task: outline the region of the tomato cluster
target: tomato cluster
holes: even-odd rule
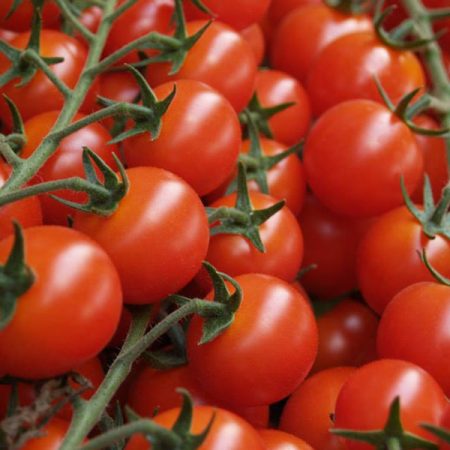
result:
[[[400,7],[381,22],[378,10],[350,11],[343,0],[334,8],[319,0],[106,0],[102,2],[55,0],[6,0],[0,4],[0,276],[0,444],[25,450],[78,448],[85,442],[110,438],[106,430],[114,428],[125,450],[145,450],[161,442],[190,450],[364,450],[374,448],[448,448],[450,379],[450,190],[445,129],[450,123],[450,50],[447,38],[422,43],[423,53],[413,52],[414,26],[402,37],[398,27],[413,12]],[[434,23],[435,30],[449,29],[445,0],[427,0],[424,6],[441,11]],[[426,114],[428,103],[417,98],[432,91],[437,109]],[[406,38],[402,49],[389,46],[388,30],[394,30],[395,39]],[[125,411],[128,425],[120,426]],[[189,399],[176,388],[188,390]],[[95,427],[103,411],[102,426]]]

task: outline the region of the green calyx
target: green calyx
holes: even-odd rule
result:
[[[285,201],[283,200],[267,208],[259,210],[253,209],[249,195],[244,165],[240,162],[238,165],[237,190],[236,202],[234,207],[223,207],[215,208],[207,207],[206,209],[211,226],[210,233],[212,237],[219,234],[237,234],[245,237],[261,252],[265,252],[265,247],[261,239],[259,228],[262,224],[279,211],[285,205]]]
[[[6,142],[12,149],[18,155],[26,143],[26,137],[23,120],[19,111],[14,102],[7,96],[3,93],[3,97],[10,111],[12,119],[12,132],[6,138]]]
[[[437,281],[437,282],[449,287],[450,287],[450,279],[443,276],[440,272],[435,269],[429,261],[427,257],[425,249],[422,249],[422,252],[419,252],[419,255],[422,261],[425,265],[429,271]]]
[[[402,425],[400,415],[400,398],[397,396],[391,405],[388,418],[383,430],[363,431],[339,429],[331,429],[332,433],[347,439],[368,443],[378,450],[408,450],[423,449],[438,450],[438,446],[434,443],[419,437],[411,433],[405,431]]]
[[[19,224],[14,222],[14,242],[9,256],[5,264],[0,267],[0,330],[3,330],[12,321],[16,308],[17,302],[24,293],[29,290],[33,283],[35,278],[33,273],[30,267],[26,265],[25,260],[23,233]]]
[[[120,201],[126,194],[128,190],[128,179],[124,167],[118,158],[114,153],[113,156],[119,169],[120,179],[116,174],[98,155],[88,148],[84,147],[82,156],[87,185],[83,188],[89,194],[89,199],[87,203],[81,204],[64,199],[55,195],[51,195],[52,198],[70,207],[84,212],[102,215],[110,215],[116,210]],[[94,163],[103,176],[103,180],[99,179],[95,170]]]
[[[325,0],[325,4],[330,7],[339,11],[345,14],[361,14],[369,12],[371,8],[372,4],[372,0]]]
[[[450,430],[435,426],[436,425],[426,424],[422,424],[422,427],[428,431],[432,433],[443,441],[449,443],[450,443]]]
[[[408,209],[415,218],[421,223],[424,233],[431,239],[432,239],[439,234],[450,240],[450,214],[449,210],[450,202],[450,185],[447,185],[439,202],[435,205],[430,180],[426,174],[424,181],[423,200],[423,209],[421,210],[413,203],[407,192],[403,178],[401,178],[401,186],[403,198]]]

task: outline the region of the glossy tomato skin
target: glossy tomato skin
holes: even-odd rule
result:
[[[427,372],[415,365],[405,361],[390,359],[380,359],[356,370],[343,385],[336,402],[335,419],[335,427],[362,431],[383,429],[386,423],[390,406],[396,397],[400,397],[400,411],[401,419],[404,430],[435,442],[437,438],[422,428],[420,423],[428,423],[438,425],[447,405],[447,398],[438,384]],[[355,441],[345,440],[346,448],[350,450],[368,450],[373,448],[370,444]]]
[[[84,178],[85,174],[82,161],[83,148],[87,147],[100,156],[109,167],[115,170],[117,166],[112,153],[118,154],[117,146],[108,144],[112,136],[98,123],[93,123],[68,136],[61,141],[54,154],[37,173],[36,179],[43,182],[78,176]],[[22,150],[21,156],[27,159],[31,156],[54,125],[61,111],[51,111],[34,116],[25,123],[25,131],[28,141]],[[45,195],[40,197],[42,205],[44,220],[45,224],[67,225],[67,216],[75,214],[74,209],[64,205]],[[52,193],[65,199],[79,203],[85,203],[88,198],[87,194],[73,191],[64,190],[52,192]],[[74,117],[74,121],[80,120],[86,116],[79,113]]]
[[[0,27],[17,32],[23,32],[28,30],[31,28],[33,12],[32,0],[25,0],[21,2],[13,14],[7,18],[9,12],[14,3],[14,0],[2,0],[0,3]],[[44,4],[42,12],[43,28],[56,28],[59,23],[59,9],[55,3],[51,0],[47,0]]]
[[[214,414],[215,419],[206,439],[198,448],[198,450],[266,450],[264,445],[257,431],[249,424],[238,416],[226,410],[210,406],[195,406],[193,410],[193,420],[190,433],[199,434],[205,430]],[[175,408],[157,415],[154,419],[156,423],[167,428],[171,428],[180,414],[180,408]],[[134,435],[125,448],[125,450],[147,450],[152,448],[147,440],[141,435]]]
[[[325,450],[344,450],[345,448],[340,439],[328,431],[334,424],[329,414],[334,414],[337,397],[342,386],[356,369],[349,367],[335,367],[317,373],[310,377],[301,384],[289,398],[283,410],[280,423],[280,429],[299,437],[316,449]]]
[[[0,89],[1,93],[12,99],[18,108],[24,120],[27,120],[35,115],[52,110],[61,110],[64,104],[63,96],[46,76],[39,70],[32,80],[24,86],[17,86],[17,79],[12,80]],[[43,30],[40,36],[40,51],[43,56],[50,57],[62,57],[65,61],[51,66],[51,70],[55,73],[58,78],[65,82],[69,88],[73,88],[77,82],[87,57],[87,51],[84,45],[74,38],[55,30]],[[81,110],[87,112],[91,111],[95,102],[97,84],[94,83],[86,98]],[[29,32],[19,34],[11,43],[14,47],[25,48],[29,38]],[[0,103],[0,118],[7,124],[11,123],[10,114],[4,99]],[[10,63],[4,56],[0,54],[0,74],[10,68]]]
[[[317,372],[331,367],[342,366],[358,366],[367,363],[376,358],[376,341],[378,322],[376,315],[365,305],[350,299],[345,299],[328,312],[317,318],[317,324],[319,332],[319,343],[318,354],[311,372]]]
[[[240,33],[243,38],[249,43],[254,53],[257,64],[261,64],[263,60],[265,53],[266,46],[265,39],[261,26],[258,24],[254,24],[240,31]]]
[[[285,432],[273,429],[261,429],[259,433],[265,445],[267,450],[314,450],[311,446],[301,439],[295,436]]]
[[[110,256],[119,272],[124,292],[125,303],[140,304],[153,303],[180,289],[189,282],[199,269],[208,247],[209,233],[207,217],[200,199],[189,185],[173,174],[162,169],[151,167],[140,167],[126,170],[130,185],[128,193],[121,201],[117,210],[110,217],[103,217],[81,213],[74,216],[74,227],[90,236],[100,244]]]
[[[279,24],[282,20],[285,17],[291,12],[296,9],[300,7],[311,5],[318,5],[323,4],[322,0],[272,0],[267,14],[269,21],[274,25]]]
[[[450,353],[450,337],[448,333],[448,325],[450,318],[450,287],[433,282],[423,282],[410,285],[402,290],[393,298],[384,311],[377,334],[377,347],[379,356],[383,358],[393,358],[402,359],[418,365],[424,369],[439,382],[446,395],[450,396],[450,367],[448,363],[448,357]]]
[[[424,233],[420,224],[405,207],[399,207],[380,217],[370,228],[362,240],[358,250],[357,265],[358,283],[364,298],[372,309],[381,314],[386,306],[399,291],[412,284],[423,281],[434,281],[433,277],[421,260],[419,254],[424,249],[431,264],[446,277],[450,276],[450,241],[439,234],[433,239],[428,238]]]
[[[28,440],[25,445],[21,447],[21,450],[59,450],[62,443],[66,434],[70,424],[64,420],[57,418],[53,418],[48,424],[44,426],[42,430],[43,436],[38,437]]]
[[[3,239],[14,232],[12,221],[17,221],[23,228],[40,225],[42,224],[42,210],[40,201],[35,195],[0,207],[0,239]],[[5,184],[8,179],[11,172],[11,168],[6,163],[0,162],[0,188]]]
[[[159,99],[164,99],[176,88],[175,96],[162,119],[162,130],[157,139],[152,141],[148,134],[144,133],[128,139],[124,142],[125,158],[129,167],[146,166],[158,167],[171,171],[189,183],[199,195],[207,194],[223,182],[235,168],[241,143],[241,131],[238,117],[232,106],[224,97],[204,83],[193,80],[180,80],[174,83],[169,82],[157,87],[154,92]]]
[[[448,431],[450,430],[450,404],[449,404],[442,418],[440,426]],[[439,449],[442,450],[450,450],[450,443],[448,442],[444,442],[444,440],[441,440]]]
[[[261,238],[266,250],[264,253],[260,252],[248,239],[240,235],[228,234],[220,234],[211,237],[206,259],[218,270],[234,276],[246,273],[263,273],[275,276],[288,281],[293,281],[300,267],[303,255],[303,238],[301,230],[295,217],[285,205],[284,207],[259,227]],[[252,190],[249,196],[254,209],[264,209],[274,204],[278,201],[270,196]],[[233,193],[212,203],[211,207],[229,206],[234,207],[237,194]]]
[[[262,106],[269,107],[284,103],[295,103],[283,111],[279,112],[269,119],[269,126],[273,134],[273,139],[289,146],[296,144],[305,136],[309,128],[311,120],[311,110],[309,98],[303,86],[294,78],[285,73],[274,70],[259,70],[256,78],[255,91]]]
[[[283,19],[274,32],[270,48],[270,61],[273,68],[286,72],[302,82],[306,80],[307,75],[314,61],[322,49],[340,36],[361,31],[369,31],[373,30],[371,19],[365,15],[355,16],[343,14],[323,4],[309,5],[295,9]]]
[[[237,30],[242,30],[247,27],[258,22],[263,17],[269,6],[271,0],[240,0],[238,6],[232,2],[221,0],[205,0],[203,3],[212,13],[215,19],[227,24]],[[183,5],[187,19],[192,20],[203,19],[208,21],[211,17],[201,11],[189,0],[184,0]]]
[[[368,220],[357,220],[341,216],[324,207],[313,195],[307,195],[304,206],[298,219],[303,232],[305,245],[304,256],[302,265],[306,268],[314,263],[317,267],[303,275],[301,281],[307,291],[322,299],[328,299],[349,292],[357,287],[356,266],[356,259],[358,244],[368,225]]]
[[[423,174],[423,156],[417,145],[414,135],[405,124],[384,106],[373,101],[360,99],[347,101],[335,106],[322,115],[311,130],[306,141],[304,153],[304,165],[308,182],[313,192],[324,205],[336,213],[353,217],[368,217],[378,215],[402,204],[403,200],[400,184],[401,175],[408,193],[412,193],[416,188]]]
[[[189,79],[204,82],[221,93],[224,97],[228,99],[238,113],[245,108],[250,99],[253,92],[257,69],[257,65],[252,48],[239,34],[228,26],[220,22],[213,22],[190,50],[181,69],[174,75],[168,76],[170,68],[169,64],[165,63],[152,64],[151,70],[147,70],[146,79],[153,88],[167,81],[173,81],[183,79]],[[206,25],[206,21],[187,22],[187,35],[192,35]]]
[[[373,32],[362,32],[343,36],[330,43],[317,57],[309,71],[306,85],[314,115],[318,117],[331,107],[347,100],[364,98],[384,103],[373,77],[378,78],[385,91],[395,105],[403,96],[425,85],[425,75],[418,58],[411,52],[392,49],[381,42]]]
[[[207,393],[224,404],[246,406],[264,405],[280,400],[294,390],[306,376],[312,366],[317,350],[317,330],[315,320],[307,300],[292,286],[280,279],[262,274],[248,274],[235,277],[243,292],[243,298],[232,325],[213,341],[202,345],[198,345],[201,336],[203,320],[198,316],[194,317],[190,325],[187,336],[187,350],[192,372]]]
[[[11,322],[0,334],[0,372],[27,379],[34,379],[52,377],[74,369],[99,353],[106,345],[114,333],[118,323],[122,307],[122,290],[116,269],[104,250],[89,238],[75,230],[54,226],[43,226],[24,229],[26,263],[30,266],[35,275],[35,281],[31,288],[18,299],[16,312]],[[9,253],[12,243],[12,236],[0,242],[0,260],[4,263]]]
[[[171,18],[174,12],[174,0],[139,0],[116,20],[112,26],[105,45],[104,56],[107,56],[133,41],[151,32],[168,33],[172,27],[171,22]],[[139,60],[136,52],[133,52],[121,59],[120,63],[127,63],[136,62]],[[125,0],[121,0],[117,6],[125,3]]]

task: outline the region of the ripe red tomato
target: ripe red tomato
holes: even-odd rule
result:
[[[261,26],[258,24],[254,24],[240,31],[240,33],[243,38],[249,43],[254,53],[256,61],[259,65],[262,63],[265,53],[265,38]]]
[[[364,305],[351,299],[345,299],[328,312],[317,318],[317,324],[319,332],[319,345],[318,354],[311,372],[315,372],[332,367],[341,366],[358,366],[367,363],[376,358],[376,339],[378,324],[377,316],[368,308]]]
[[[82,160],[83,146],[88,147],[99,156],[112,168],[116,168],[116,163],[113,157],[113,152],[118,153],[117,145],[108,145],[111,137],[107,130],[98,123],[92,123],[62,140],[55,153],[37,173],[36,178],[40,181],[50,181],[77,176],[85,178]],[[31,156],[55,123],[59,115],[60,111],[51,111],[34,116],[25,123],[25,131],[28,141],[22,150],[21,156],[27,158]],[[45,224],[67,225],[67,216],[75,214],[74,209],[62,204],[48,196],[40,196]],[[66,190],[51,192],[67,200],[82,203],[86,202],[88,197],[85,193]],[[86,116],[78,114],[74,118],[74,122]]]
[[[214,421],[205,441],[198,448],[198,450],[266,450],[264,445],[257,431],[249,424],[238,416],[226,410],[210,406],[196,406],[193,410],[193,420],[190,433],[199,434],[205,430],[213,416],[215,417]],[[154,419],[156,423],[167,428],[171,428],[180,414],[180,408],[175,408],[158,415]],[[149,442],[141,435],[134,435],[128,443],[124,450],[147,450],[152,448]]]
[[[24,86],[18,86],[18,80],[14,79],[0,89],[0,93],[5,94],[16,104],[24,120],[27,120],[35,115],[52,110],[61,110],[64,104],[63,96],[46,76],[39,70],[32,80]],[[43,30],[40,36],[40,51],[43,56],[50,57],[64,57],[64,62],[52,65],[51,69],[59,79],[65,82],[69,88],[73,88],[78,80],[87,58],[87,51],[83,44],[74,38],[55,30]],[[97,84],[94,83],[86,98],[81,110],[88,113],[92,110],[97,91]],[[14,47],[22,49],[26,47],[31,33],[27,32],[18,35],[11,43]],[[11,123],[10,113],[3,98],[0,102],[0,119],[10,126]],[[5,72],[10,66],[10,62],[0,53],[0,73]]]
[[[400,291],[392,300],[385,309],[380,322],[377,335],[377,346],[379,357],[402,359],[418,365],[430,373],[440,384],[446,394],[450,396],[450,367],[445,355],[450,355],[450,336],[448,332],[448,322],[450,318],[450,287],[432,282],[423,282],[411,285]]]
[[[44,426],[42,430],[43,436],[33,438],[27,441],[24,446],[21,447],[21,450],[59,450],[62,443],[69,427],[69,423],[64,420],[56,418],[53,418],[48,424]]]
[[[146,74],[147,80],[151,86],[156,86],[165,82],[183,79],[189,79],[204,82],[221,93],[232,104],[236,111],[241,111],[248,103],[253,92],[257,66],[253,51],[249,44],[235,31],[226,25],[219,22],[213,22],[191,49],[190,49],[182,67],[177,74],[169,76],[170,65],[166,63],[153,64]],[[206,21],[187,22],[187,32],[190,37],[204,26]]]
[[[441,421],[440,426],[447,430],[447,433],[450,429],[450,403],[447,407],[446,411],[443,416]],[[450,444],[449,442],[445,442],[441,439],[439,449],[442,450],[450,450]]]
[[[124,141],[124,152],[126,161],[129,167],[144,166],[158,167],[171,171],[189,183],[199,195],[207,194],[223,182],[235,168],[241,143],[241,133],[239,121],[236,113],[230,104],[223,96],[203,83],[193,80],[181,80],[164,84],[155,88],[155,95],[160,99],[167,97],[176,85],[176,94],[162,119],[162,129],[158,138],[152,141],[147,133],[140,134]]]
[[[368,217],[380,214],[402,204],[403,200],[399,179],[402,175],[408,193],[412,193],[416,188],[423,174],[423,155],[417,145],[414,135],[402,121],[384,106],[373,101],[360,99],[348,101],[335,106],[324,113],[317,121],[309,134],[305,145],[304,164],[308,182],[313,192],[324,205],[339,214],[355,217]]]
[[[42,224],[42,213],[40,201],[35,195],[0,207],[0,239],[3,239],[7,236],[13,233],[13,229],[12,222],[15,221],[19,222],[23,228],[40,225]],[[0,162],[0,189],[8,179],[12,169],[4,162]]]
[[[268,18],[273,25],[279,24],[289,13],[298,8],[309,5],[318,5],[323,4],[322,0],[272,0],[267,14]]]
[[[235,277],[243,292],[242,302],[230,327],[214,340],[202,345],[198,345],[201,336],[203,320],[197,315],[192,320],[187,333],[187,350],[192,372],[205,391],[223,404],[246,406],[266,405],[282,399],[294,390],[306,376],[312,366],[317,350],[317,330],[315,320],[308,302],[297,290],[284,281],[270,276],[252,273]]]
[[[442,390],[435,380],[425,371],[417,366],[405,361],[386,359],[380,359],[356,370],[343,385],[336,402],[335,419],[335,427],[362,431],[383,429],[386,423],[390,406],[396,397],[400,398],[401,421],[405,430],[426,439],[436,442],[437,438],[422,428],[420,423],[428,423],[438,425],[447,405],[447,400]],[[348,450],[372,450],[373,446],[361,442],[346,440],[345,445]]]
[[[406,207],[399,207],[379,218],[371,227],[361,241],[358,251],[357,264],[357,270],[359,286],[365,300],[377,313],[381,314],[386,306],[399,291],[412,284],[422,281],[435,281],[418,254],[424,249],[432,265],[446,277],[450,277],[450,241],[443,236],[438,235],[433,239],[428,238],[424,233],[421,225],[411,214]]]
[[[284,103],[295,103],[283,111],[276,114],[269,120],[269,125],[272,132],[274,140],[278,141],[289,146],[298,143],[306,134],[309,129],[311,118],[310,102],[307,94],[302,85],[294,78],[282,72],[271,70],[259,70],[256,79],[255,91],[262,106],[269,107]]]
[[[54,226],[42,226],[24,229],[26,262],[35,274],[35,281],[31,288],[19,297],[14,317],[7,327],[0,332],[0,372],[14,376],[29,379],[52,377],[76,368],[99,353],[106,345],[114,333],[118,323],[122,306],[122,292],[117,272],[110,259],[100,246],[84,235],[72,229]],[[0,242],[0,260],[3,264],[9,254],[12,243],[12,236]]]
[[[128,193],[121,201],[117,210],[110,217],[102,217],[91,214],[77,213],[74,217],[74,227],[90,236],[100,244],[111,257],[119,272],[124,292],[124,302],[137,304],[154,303],[179,290],[197,273],[206,254],[209,237],[209,230],[207,217],[200,199],[190,186],[172,173],[153,167],[139,167],[126,170],[130,185]]]
[[[138,0],[123,14],[113,23],[104,48],[104,56],[109,55],[131,42],[152,32],[168,33],[172,27],[171,20],[174,10],[174,0]],[[120,63],[129,63],[138,61],[137,53],[133,52],[120,60]],[[124,4],[126,0],[121,0],[118,5]]]
[[[308,74],[306,87],[311,103],[314,115],[319,116],[331,107],[347,100],[364,98],[384,103],[379,93],[373,77],[376,76],[391,100],[396,104],[405,95],[425,85],[425,76],[420,61],[412,52],[396,50],[385,45],[371,32],[360,32],[343,36],[327,45],[316,58]]]
[[[333,420],[331,416],[334,412],[337,397],[342,386],[356,369],[349,367],[335,367],[315,374],[302,383],[299,387],[290,397],[283,410],[280,423],[280,429],[303,439],[316,449],[325,450],[344,450],[345,448],[338,437],[330,433],[329,429],[333,426]]]
[[[17,35],[17,33],[6,29],[0,28],[0,39],[5,42],[10,43]]]
[[[361,31],[370,31],[374,29],[370,18],[364,15],[357,16],[344,14],[323,4],[318,4],[297,8],[287,15],[278,26],[273,34],[270,51],[270,61],[273,68],[287,72],[302,82],[305,81],[312,64],[322,49],[340,36]]]
[[[19,32],[23,32],[29,30],[31,27],[33,12],[32,0],[24,0],[19,3],[19,5],[13,14],[8,19],[6,17],[14,3],[14,0],[2,0],[0,3],[0,27]],[[55,28],[58,26],[60,17],[59,13],[59,9],[55,3],[51,0],[47,0],[44,4],[42,11],[43,28]]]
[[[264,253],[260,252],[248,239],[242,236],[233,234],[219,234],[211,237],[206,259],[218,270],[234,276],[246,273],[263,273],[275,276],[288,281],[293,281],[301,265],[303,254],[303,239],[300,227],[295,217],[288,208],[285,206],[259,227],[260,236],[266,250]],[[250,201],[255,209],[264,209],[278,202],[273,197],[254,191],[250,191]],[[234,207],[237,194],[233,193],[212,203],[211,207],[229,206]]]
[[[270,429],[261,429],[259,433],[265,445],[267,450],[315,450],[304,441],[288,433],[283,432],[278,430]]]
[[[242,30],[247,27],[258,22],[263,17],[269,6],[271,0],[240,0],[238,5],[226,0],[204,0],[203,3],[212,13],[215,18],[220,21],[229,25],[237,30]],[[184,0],[183,6],[188,20],[202,19],[207,20],[211,18],[208,15],[199,10],[190,0]]]

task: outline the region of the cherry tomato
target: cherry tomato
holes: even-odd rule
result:
[[[356,370],[343,385],[336,402],[335,419],[335,427],[362,431],[383,429],[386,423],[390,406],[396,397],[400,397],[400,405],[401,419],[404,430],[434,442],[438,439],[422,428],[420,423],[429,423],[438,425],[447,405],[447,400],[442,390],[435,380],[424,370],[413,364],[400,360],[380,359]],[[369,450],[373,449],[372,445],[356,441],[344,440],[347,450]]]
[[[257,24],[252,25],[243,29],[240,33],[243,38],[249,43],[254,53],[256,61],[259,65],[261,63],[264,57],[265,51],[265,38],[261,26]]]
[[[315,116],[319,116],[331,107],[347,100],[364,98],[384,103],[378,91],[374,78],[376,76],[394,105],[405,95],[425,85],[425,75],[418,59],[412,52],[392,49],[380,42],[373,32],[361,32],[343,36],[327,45],[316,58],[308,74],[307,83],[307,90]]]
[[[198,434],[204,431],[214,415],[214,421],[205,441],[198,448],[198,450],[240,450],[244,449],[259,450],[265,450],[265,447],[257,431],[249,424],[238,416],[226,410],[209,406],[196,406],[193,410],[193,420],[191,428],[191,433]],[[180,413],[180,408],[175,408],[158,415],[154,419],[156,423],[170,429],[177,419]],[[124,450],[146,450],[151,448],[149,442],[141,435],[134,435],[128,443]]]
[[[406,207],[399,207],[379,218],[370,228],[362,240],[358,249],[357,266],[358,282],[364,298],[372,309],[381,314],[386,306],[399,291],[412,284],[422,281],[435,281],[418,254],[424,249],[432,265],[446,277],[450,277],[450,241],[439,234],[433,239],[428,238],[423,231],[421,225],[412,215]]]
[[[315,450],[304,441],[288,433],[283,432],[278,430],[270,429],[261,429],[259,433],[265,445],[267,450]]]
[[[168,33],[172,27],[171,20],[174,10],[174,0],[138,0],[123,14],[113,23],[104,48],[104,56],[108,56],[133,41],[152,32]],[[133,52],[121,59],[120,63],[126,63],[136,62],[139,60],[136,52]],[[126,0],[121,0],[118,5],[124,4]]]
[[[12,15],[7,17],[14,3],[14,0],[2,0],[0,3],[0,27],[17,32],[23,32],[28,30],[31,28],[33,12],[32,0],[24,0],[19,3],[19,5]],[[57,28],[59,21],[59,9],[55,3],[51,0],[47,0],[44,4],[42,11],[43,28]]]
[[[88,147],[98,155],[112,168],[116,168],[116,163],[113,157],[113,152],[118,154],[117,146],[108,144],[112,137],[99,123],[93,123],[62,139],[54,154],[37,173],[36,178],[40,181],[50,181],[77,176],[85,179],[85,174],[82,161],[83,147]],[[22,157],[27,158],[31,156],[55,123],[59,115],[60,111],[51,111],[34,116],[25,123],[25,131],[27,138],[27,142],[21,153]],[[67,216],[75,214],[74,209],[64,205],[48,196],[40,196],[45,224],[67,225]],[[51,193],[68,200],[84,204],[88,199],[87,194],[68,190],[62,190]],[[86,116],[82,114],[77,114],[74,118],[75,122]]]
[[[362,304],[350,299],[345,299],[328,312],[317,318],[317,324],[319,332],[319,345],[318,354],[313,367],[312,372],[317,372],[327,368],[339,366],[358,366],[366,363],[376,358],[376,349],[375,347],[378,322],[377,318],[371,310]]]
[[[31,81],[23,86],[18,86],[18,80],[14,79],[0,89],[0,93],[5,94],[16,104],[24,120],[27,120],[35,115],[52,110],[61,110],[64,104],[64,97],[54,85],[42,72],[38,71]],[[70,88],[74,87],[78,80],[87,58],[87,51],[82,43],[74,38],[55,30],[42,30],[40,37],[40,53],[46,57],[62,57],[65,61],[51,66],[52,72]],[[91,111],[94,103],[98,85],[94,83],[88,94],[82,107],[82,111],[87,112]],[[28,42],[30,33],[26,32],[17,36],[11,43],[14,47],[21,49],[25,48]],[[7,124],[11,124],[10,114],[5,101],[0,102],[0,118]],[[10,66],[10,62],[0,53],[0,73],[5,72]]]
[[[42,224],[42,213],[40,201],[35,195],[0,207],[0,240],[13,233],[13,229],[12,222],[15,221],[19,222],[23,228],[40,225]],[[5,184],[11,172],[11,168],[6,163],[0,162],[0,188]]]
[[[370,31],[374,29],[370,18],[364,15],[357,16],[344,14],[323,4],[310,5],[297,8],[285,17],[275,30],[271,43],[270,54],[270,60],[273,68],[286,72],[301,81],[305,81],[312,64],[322,49],[340,36],[361,31]]]
[[[29,440],[19,450],[59,450],[62,443],[69,427],[69,423],[64,420],[56,418],[53,418],[48,424],[44,426],[42,430],[43,436],[36,437]]]
[[[237,8],[234,3],[227,0],[204,0],[203,3],[212,13],[215,18],[220,21],[229,25],[237,30],[242,30],[247,27],[258,22],[263,16],[267,10],[271,0],[240,0]],[[190,0],[184,0],[183,6],[188,20],[202,19],[207,20],[211,18],[208,15],[199,10]]]
[[[432,282],[423,282],[410,285],[396,294],[384,311],[377,334],[377,347],[380,357],[402,359],[416,364],[429,372],[440,384],[446,394],[450,396],[450,367],[446,359],[446,355],[450,355],[450,337],[448,331],[448,322],[450,318],[450,287]]]
[[[412,193],[417,187],[423,173],[423,156],[417,145],[414,135],[404,123],[384,106],[373,101],[360,99],[348,101],[335,106],[324,113],[315,124],[307,138],[304,154],[304,165],[308,182],[313,192],[324,205],[337,213],[354,217],[368,217],[378,215],[402,204],[403,199],[399,181],[402,175],[408,193]]]
[[[162,129],[158,138],[152,141],[146,132],[124,141],[125,158],[129,167],[144,166],[160,167],[178,175],[191,185],[199,195],[204,195],[217,187],[229,176],[235,167],[241,143],[241,132],[238,117],[231,105],[224,97],[203,83],[193,80],[181,80],[174,83],[170,82],[157,87],[154,94],[161,99],[168,96],[176,85],[176,94],[162,120]]]
[[[0,40],[1,40],[8,43],[12,42],[15,37],[17,36],[17,33],[6,29],[0,28]]]
[[[306,134],[310,126],[311,116],[310,104],[308,96],[302,85],[294,78],[282,72],[271,70],[260,70],[257,75],[255,91],[262,106],[269,107],[284,103],[293,103],[295,104],[282,111],[274,115],[269,121],[269,125],[273,135],[274,139],[287,145],[292,145],[299,142]]]
[[[443,416],[441,421],[440,426],[447,430],[448,433],[450,429],[450,404],[449,404]],[[450,450],[450,443],[448,442],[444,442],[444,440],[441,440],[439,449],[442,450]]]
[[[204,82],[221,93],[224,97],[228,99],[238,113],[248,104],[253,92],[257,66],[253,51],[249,44],[235,31],[226,25],[219,22],[214,22],[208,28],[194,46],[190,49],[181,69],[175,75],[169,76],[170,67],[168,63],[161,63],[153,64],[146,74],[147,80],[152,87],[171,80],[189,79]],[[189,36],[194,34],[206,25],[206,21],[187,22],[187,32]]]
[[[74,369],[99,353],[106,345],[114,333],[118,323],[122,306],[122,292],[117,272],[110,259],[100,246],[84,235],[72,229],[54,226],[42,226],[24,229],[26,262],[35,274],[35,281],[31,288],[19,297],[16,311],[12,320],[0,333],[0,371],[18,377],[29,379],[52,377]],[[12,246],[12,236],[0,242],[0,261],[5,262]]]
[[[261,253],[247,238],[233,234],[219,234],[211,237],[206,259],[218,270],[233,276],[246,273],[263,273],[276,276],[287,281],[293,281],[300,267],[303,255],[303,239],[301,230],[295,217],[285,205],[284,207],[259,227],[260,236],[266,251]],[[274,198],[256,191],[250,191],[250,201],[255,209],[264,209],[276,203]],[[231,206],[235,206],[236,194],[234,193],[213,202],[210,207]]]
[[[74,217],[74,227],[92,237],[107,251],[117,268],[121,278],[125,302],[139,304],[156,302],[182,288],[198,271],[205,256],[208,245],[209,233],[207,217],[200,199],[189,185],[175,175],[162,169],[150,167],[139,167],[126,170],[130,185],[128,193],[121,201],[118,209],[110,217],[102,217],[84,213],[77,213]]]
[[[202,331],[203,320],[197,315],[192,319],[187,336],[187,350],[192,372],[205,391],[223,404],[246,406],[265,405],[282,399],[294,390],[306,376],[312,366],[317,350],[317,329],[312,311],[306,299],[294,288],[282,280],[262,274],[247,274],[235,277],[243,292],[242,302],[230,327],[212,341],[202,345],[198,345]]]
[[[280,423],[280,429],[303,439],[314,448],[322,450],[344,450],[345,448],[337,436],[332,434],[328,431],[333,425],[332,416],[334,412],[337,397],[342,386],[356,369],[349,367],[335,367],[315,374],[302,383],[290,397],[283,410]]]
[[[270,21],[273,25],[277,25],[292,11],[300,7],[310,5],[319,5],[323,4],[322,0],[272,0],[267,14]]]

